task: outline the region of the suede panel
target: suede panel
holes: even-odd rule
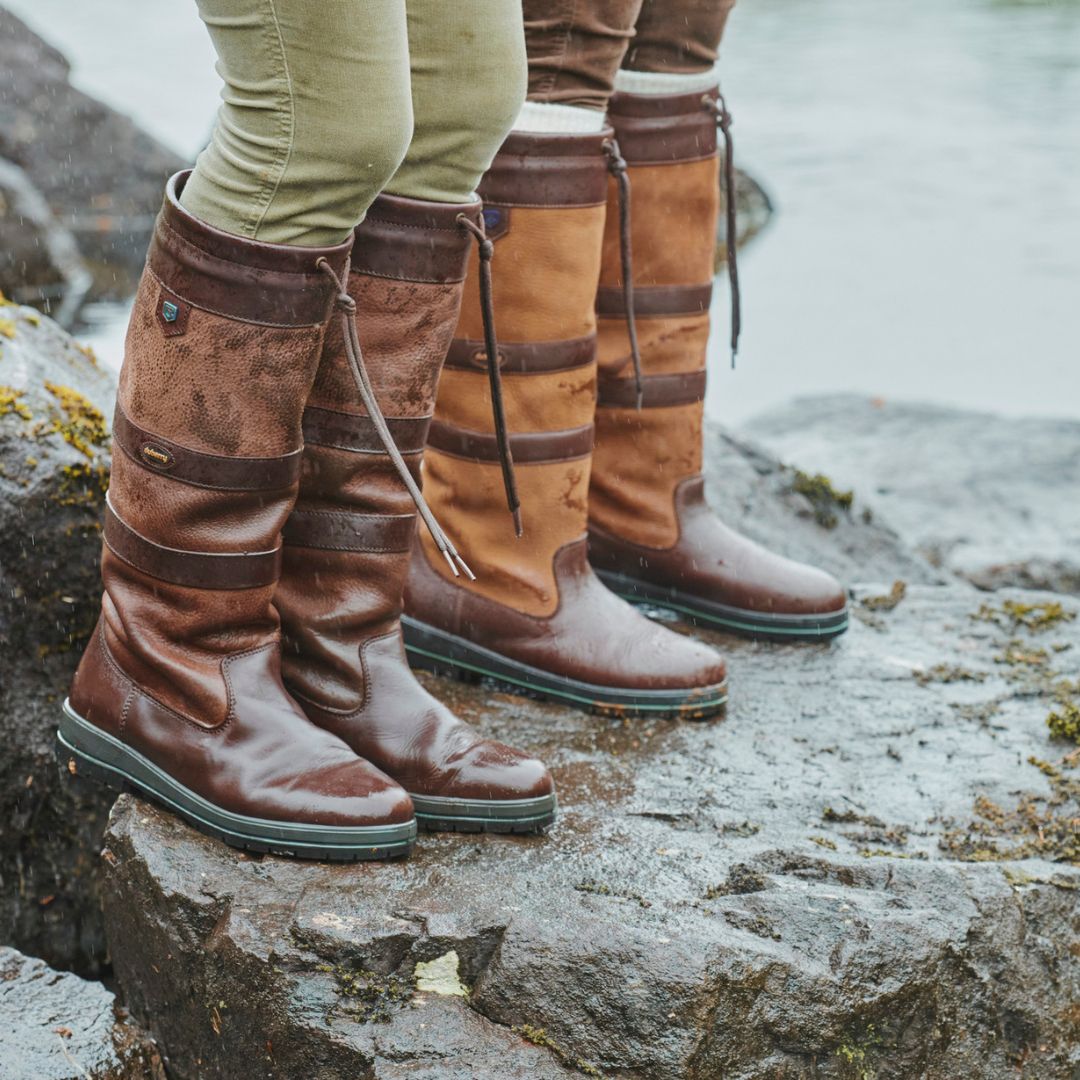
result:
[[[595,326],[593,303],[600,270],[600,249],[605,213],[604,206],[564,208],[514,208],[511,212],[509,230],[495,242],[495,255],[492,263],[495,319],[499,339],[511,342],[536,342],[578,338],[593,333]],[[477,254],[475,250],[470,255],[468,276],[456,338],[484,339],[477,286]]]
[[[455,540],[476,575],[477,582],[453,581],[464,588],[529,615],[546,616],[557,610],[559,598],[553,563],[556,552],[569,541],[585,534],[588,505],[590,458],[517,467],[517,482],[522,504],[524,536],[517,539],[505,502],[501,472],[497,464],[466,461],[429,448],[424,463],[425,490],[444,527]],[[422,547],[429,564],[449,581],[454,576],[428,536],[422,535]]]
[[[640,545],[660,548],[671,547],[680,537],[675,505],[675,491],[682,479],[701,472],[702,458],[703,402],[689,405],[641,410],[602,408],[597,410],[597,437],[590,495],[590,519],[606,530]]]
[[[720,202],[718,158],[714,156],[686,163],[630,166],[629,172],[632,194],[631,232],[634,282],[638,285],[682,285],[704,283],[712,281],[716,246],[715,226]],[[605,226],[600,284],[622,285],[616,191],[612,180],[609,184],[609,212]]]
[[[514,435],[530,433],[567,430],[592,424],[595,404],[596,384],[595,366],[588,366],[545,374],[502,373],[502,384],[504,403],[509,430]],[[440,385],[440,419],[475,431],[490,432],[494,430],[489,380],[486,374],[446,368],[441,376]]]
[[[636,322],[644,375],[674,374],[704,369],[710,326],[709,313],[696,315],[645,319],[639,318]],[[598,361],[601,375],[629,377],[633,374],[625,319],[616,317],[598,318]]]

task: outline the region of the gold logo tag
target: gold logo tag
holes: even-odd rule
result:
[[[174,458],[172,454],[162,448],[150,444],[146,444],[141,448],[140,453],[143,459],[149,464],[157,468],[170,468],[174,462]]]

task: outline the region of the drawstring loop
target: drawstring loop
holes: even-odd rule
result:
[[[631,240],[631,197],[627,163],[621,154],[617,141],[613,138],[603,140],[603,149],[607,162],[608,171],[616,180],[618,195],[621,272],[623,288],[624,310],[634,372],[638,411],[643,407],[643,373],[635,320]]]
[[[447,561],[455,576],[459,576],[459,567],[472,581],[475,577],[435,518],[395,443],[377,399],[364,364],[355,322],[356,306],[346,287],[349,275],[349,264],[347,260],[342,277],[338,276],[325,258],[320,256],[316,267],[332,280],[337,290],[335,305],[340,312],[346,356],[356,385],[369,417],[384,448],[410,495],[434,542]]]
[[[513,520],[516,535],[519,539],[523,534],[523,524],[503,399],[501,373],[495,330],[491,264],[495,246],[487,237],[482,222],[478,223],[462,212],[456,219],[458,224],[476,238],[478,245],[480,302],[494,426],[507,504]]]
[[[736,185],[733,143],[731,128],[733,122],[722,93],[718,92],[717,101],[708,95],[702,98],[703,106],[713,114],[724,137],[724,190],[726,205],[726,252],[731,304],[731,336],[730,341],[732,369],[735,365],[741,326],[741,304],[737,260]]]

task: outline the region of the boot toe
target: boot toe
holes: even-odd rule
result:
[[[554,790],[554,782],[547,768],[542,761],[523,752],[494,741],[483,740],[476,745],[465,762],[460,762],[453,778],[442,793],[446,795],[502,801],[539,798],[551,795]]]
[[[309,777],[310,803],[313,818],[317,824],[351,827],[377,825],[398,825],[410,823],[415,815],[411,797],[398,783],[364,760],[357,758],[352,761]]]
[[[777,557],[773,570],[764,577],[758,590],[761,596],[769,598],[768,610],[776,614],[809,615],[825,615],[840,612],[846,607],[847,597],[843,586],[828,572],[806,564]]]

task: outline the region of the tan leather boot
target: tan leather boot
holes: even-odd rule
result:
[[[300,468],[301,412],[315,373],[334,288],[321,267],[342,273],[351,244],[323,250],[260,244],[220,232],[193,218],[177,202],[186,173],[170,181],[131,318],[114,422],[113,468],[104,528],[102,617],[74,678],[58,736],[58,751],[68,770],[153,798],[201,829],[237,847],[308,857],[354,860],[408,853],[417,831],[411,801],[399,785],[360,758],[341,740],[311,723],[286,692],[280,677],[279,622],[271,602],[280,567],[280,532],[296,498]]]
[[[283,575],[275,600],[283,621],[285,682],[308,716],[405,786],[414,800],[418,822],[426,828],[465,831],[526,832],[545,827],[555,818],[555,797],[551,778],[541,761],[481,736],[428,693],[413,676],[403,651],[399,618],[416,519],[414,504],[366,409],[352,405],[356,384],[340,329],[331,328],[303,421],[305,444],[299,503],[286,524]],[[356,305],[361,361],[399,450],[417,477],[441,367],[458,316],[471,234],[461,219],[478,220],[480,206],[430,203],[382,195],[356,232],[348,291]]]
[[[655,715],[704,715],[719,710],[727,695],[723,660],[706,646],[654,625],[602,586],[588,566],[585,533],[595,400],[595,289],[598,276],[606,190],[605,136],[512,133],[481,184],[487,233],[496,248],[494,283],[502,389],[523,519],[523,535],[519,540],[504,498],[505,477],[499,461],[480,305],[469,287],[441,383],[424,466],[425,492],[444,526],[464,543],[477,580],[457,579],[425,535],[411,566],[406,593],[405,640],[412,663],[459,676],[490,677],[513,688],[588,708]],[[474,252],[469,273],[473,279],[483,270]]]
[[[630,339],[627,334],[619,231],[609,211],[598,297],[599,387],[595,453],[589,497],[589,557],[604,582],[625,598],[672,608],[690,620],[749,636],[785,640],[832,638],[848,628],[845,591],[829,574],[772,553],[725,526],[707,506],[701,472],[706,353],[719,196],[714,93],[670,96],[614,94],[608,111],[629,170],[632,194],[630,230],[633,256],[633,300],[643,374],[642,407],[638,409]],[[611,187],[608,207],[615,206],[616,190]]]

